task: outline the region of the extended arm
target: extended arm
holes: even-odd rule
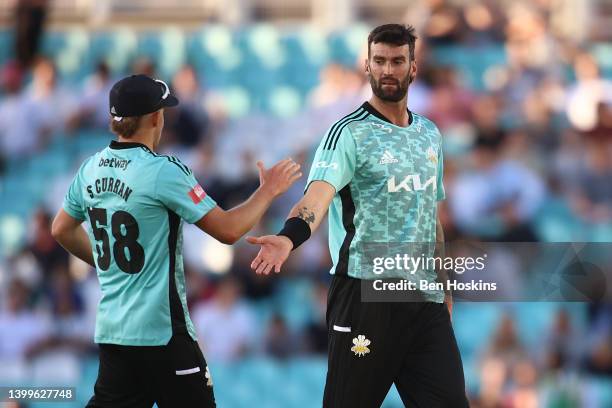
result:
[[[291,210],[288,218],[297,218],[305,222],[310,229],[310,232],[314,232],[319,226],[328,209],[335,194],[335,188],[328,183],[323,181],[314,181],[310,185],[305,195]],[[261,246],[259,253],[250,266],[258,273],[268,274],[274,268],[275,272],[280,272],[281,265],[285,262],[293,248],[293,243],[291,239],[286,236],[278,235],[269,235],[258,237],[248,237],[247,241],[253,244],[257,244]]]
[[[51,232],[56,241],[70,253],[92,266],[95,266],[91,245],[88,235],[81,225],[82,221],[74,218],[68,214],[61,208],[57,214],[52,224]]]
[[[309,187],[306,193],[298,203],[293,207],[287,218],[297,217],[305,221],[313,232],[318,228],[327,212],[335,193],[335,188],[328,183],[323,181],[313,181]]]
[[[299,171],[300,166],[288,158],[282,161],[275,166],[268,170],[263,169],[263,164],[258,162],[260,173],[260,186],[247,201],[227,211],[217,206],[200,219],[196,224],[199,228],[223,243],[232,244],[238,240],[246,233],[254,227],[264,214],[277,196],[283,193],[302,175]]]

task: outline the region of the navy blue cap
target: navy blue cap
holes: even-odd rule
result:
[[[125,117],[139,116],[154,112],[165,107],[170,107],[178,105],[179,101],[175,96],[171,94],[168,85],[163,81],[151,78],[145,75],[140,74],[130,76],[122,79],[115,84],[112,88],[109,95],[110,114],[118,121]]]

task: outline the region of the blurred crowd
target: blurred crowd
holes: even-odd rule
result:
[[[424,1],[406,13],[406,23],[418,23],[417,80],[409,89],[408,108],[435,121],[444,137],[446,199],[439,212],[447,240],[471,239],[500,242],[612,241],[612,77],[593,52],[592,43],[601,40],[594,29],[582,42],[552,26],[547,1],[502,3],[482,0],[458,7],[454,1]],[[224,362],[235,361],[246,355],[261,354],[279,359],[327,352],[325,309],[330,262],[324,225],[291,259],[280,276],[261,278],[248,268],[256,249],[241,241],[232,249],[216,245],[186,226],[185,251],[188,302],[207,360]],[[308,166],[314,150],[327,127],[369,98],[371,86],[363,73],[363,52],[353,66],[331,60],[319,72],[319,83],[310,90],[298,115],[280,117],[255,111],[233,119],[222,96],[206,86],[206,73],[186,64],[168,80],[182,104],[167,111],[161,150],[178,156],[188,163],[207,192],[225,209],[245,199],[258,185],[255,161],[262,158],[268,165],[288,155]],[[67,256],[49,234],[50,221],[62,197],[32,214],[23,247],[0,261],[0,383],[46,375],[50,362],[61,361],[67,379],[82,355],[96,355],[92,342],[96,303],[100,295],[94,271]],[[599,406],[591,393],[579,384],[585,378],[609,378],[612,374],[612,307],[604,305],[583,305],[577,322],[561,307],[547,327],[538,327],[538,348],[525,345],[512,313],[504,314],[483,349],[463,355],[471,368],[480,387],[470,389],[474,407],[558,407]],[[108,127],[108,93],[116,77],[102,60],[79,89],[61,84],[53,60],[40,55],[26,64],[10,61],[1,68],[0,121],[0,155],[4,174],[13,162],[35,160],[58,133],[70,139],[84,129]],[[469,59],[492,47],[504,50],[505,63],[489,67],[477,81],[469,81],[448,55],[458,49]],[[275,232],[304,187],[303,180],[279,199],[253,233]],[[155,62],[142,57],[133,61],[130,71],[157,76]]]

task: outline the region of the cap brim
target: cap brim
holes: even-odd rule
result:
[[[173,95],[168,95],[168,97],[167,98],[162,100],[162,104],[160,104],[164,107],[173,107],[178,105],[179,104],[179,100]]]

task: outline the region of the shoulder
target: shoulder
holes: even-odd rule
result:
[[[352,137],[351,132],[354,127],[365,120],[371,114],[361,106],[348,115],[346,115],[332,124],[326,133],[323,140],[324,146],[323,144],[324,149],[332,150],[336,148],[338,141],[342,138]]]
[[[171,174],[180,173],[186,176],[190,176],[194,174],[191,169],[186,165],[177,157],[172,155],[168,155],[158,154],[148,149],[142,148],[143,150],[147,152],[150,159],[157,168],[158,166],[158,170],[161,174],[161,172]]]
[[[440,130],[434,122],[426,117],[420,114],[414,113],[416,112],[411,112],[413,116],[414,123],[416,126],[421,128],[421,130],[432,135],[437,139],[442,137]]]
[[[87,173],[90,171],[91,167],[95,166],[95,164],[99,158],[103,151],[100,151],[88,157],[83,161],[79,167],[78,172],[79,174],[83,173]]]

